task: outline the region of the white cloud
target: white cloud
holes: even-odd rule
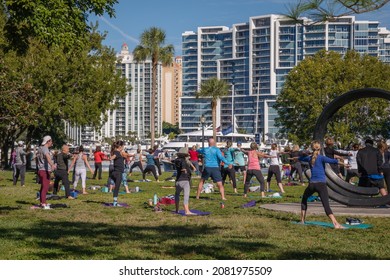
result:
[[[136,38],[126,33],[121,29],[117,26],[113,24],[106,19],[102,16],[98,17],[109,26],[113,29],[117,31],[119,33],[125,38],[137,44],[139,44],[139,40]]]

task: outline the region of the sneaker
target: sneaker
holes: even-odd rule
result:
[[[113,207],[117,207],[118,206],[118,202],[116,201],[113,202]]]
[[[51,205],[44,205],[43,204],[42,209],[47,210],[51,209],[50,206]]]

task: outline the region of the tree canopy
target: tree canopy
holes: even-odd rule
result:
[[[5,37],[2,31],[6,20],[6,15],[0,13],[0,109],[0,144],[3,154],[3,165],[8,149],[22,133],[28,142],[33,139],[39,139],[46,134],[50,134],[58,145],[67,141],[64,132],[64,123],[66,122],[75,126],[87,125],[99,128],[104,120],[106,111],[116,107],[115,98],[124,96],[126,91],[126,82],[116,71],[116,57],[113,49],[102,45],[104,35],[97,32],[97,26],[91,26],[91,32],[87,35],[88,39],[83,48],[71,51],[66,51],[64,46],[53,45],[49,46],[36,39],[29,39],[29,47],[24,54],[12,48],[12,44]]]
[[[315,124],[324,107],[336,97],[350,90],[369,87],[390,90],[390,66],[383,63],[375,57],[365,55],[361,55],[354,51],[348,51],[344,57],[335,52],[323,50],[311,57],[307,58],[290,71],[286,79],[284,87],[276,101],[275,108],[279,115],[275,122],[280,129],[280,133],[288,135],[289,140],[299,144],[307,143],[312,140]],[[345,145],[352,141],[368,136],[389,138],[388,126],[390,122],[389,115],[389,102],[375,98],[356,101],[342,108],[328,125],[328,133],[336,138]]]
[[[216,142],[216,108],[218,100],[223,97],[228,95],[229,93],[229,86],[225,80],[221,80],[216,77],[213,77],[201,83],[200,90],[196,93],[196,97],[199,98],[210,98],[211,100],[212,115],[213,129],[213,137]]]
[[[150,128],[151,142],[153,146],[155,142],[155,118],[157,91],[157,69],[158,63],[162,63],[164,66],[172,64],[174,53],[174,46],[171,44],[165,45],[166,36],[165,31],[157,27],[151,27],[143,32],[140,37],[140,44],[136,46],[133,52],[134,58],[136,62],[142,62],[150,58],[152,62],[152,90],[151,94],[150,121]]]
[[[316,21],[322,22],[333,19],[338,17],[350,15],[355,14],[360,14],[377,10],[381,8],[390,2],[390,0],[299,0],[297,4],[290,4],[287,11],[286,16],[298,21],[303,17],[306,16]]]
[[[113,6],[119,1],[117,0],[17,0],[2,0],[0,3],[6,14],[6,19],[5,32],[6,38],[10,41],[12,48],[16,48],[20,52],[25,52],[29,45],[29,40],[34,38],[48,46],[61,46],[66,49],[83,48],[88,41],[91,28],[88,24],[88,15],[92,13],[96,15],[102,15],[106,13],[112,18],[115,14]]]

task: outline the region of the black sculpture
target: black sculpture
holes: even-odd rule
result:
[[[342,204],[350,206],[381,206],[390,203],[390,194],[380,197],[372,197],[379,193],[379,189],[374,187],[358,187],[350,184],[342,179],[334,173],[328,164],[327,165],[325,170],[326,172],[328,189],[330,198]],[[324,138],[327,132],[327,125],[335,113],[344,106],[356,100],[366,98],[378,98],[385,99],[390,101],[390,92],[381,89],[369,88],[364,88],[366,89],[352,90],[336,98],[324,108],[316,123],[313,139],[323,141]]]

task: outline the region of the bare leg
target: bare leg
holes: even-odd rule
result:
[[[189,206],[188,204],[183,204],[186,216],[187,215],[196,215],[194,213],[190,211]]]
[[[196,197],[196,199],[199,199],[201,191],[202,191],[205,180],[203,179],[201,179],[199,183],[197,192]]]
[[[266,192],[269,192],[270,186],[270,182],[267,181],[266,186]]]
[[[335,229],[342,229],[346,228],[344,227],[338,223],[334,215],[332,214],[328,215],[328,216],[331,220],[333,224]]]
[[[306,214],[306,210],[301,210],[301,223],[304,224],[305,222]]]
[[[278,185],[282,193],[285,193],[283,186],[283,184],[282,183],[278,183]]]
[[[217,185],[221,194],[221,196],[222,200],[226,200],[224,191],[224,187],[221,181],[216,183],[218,184]]]

